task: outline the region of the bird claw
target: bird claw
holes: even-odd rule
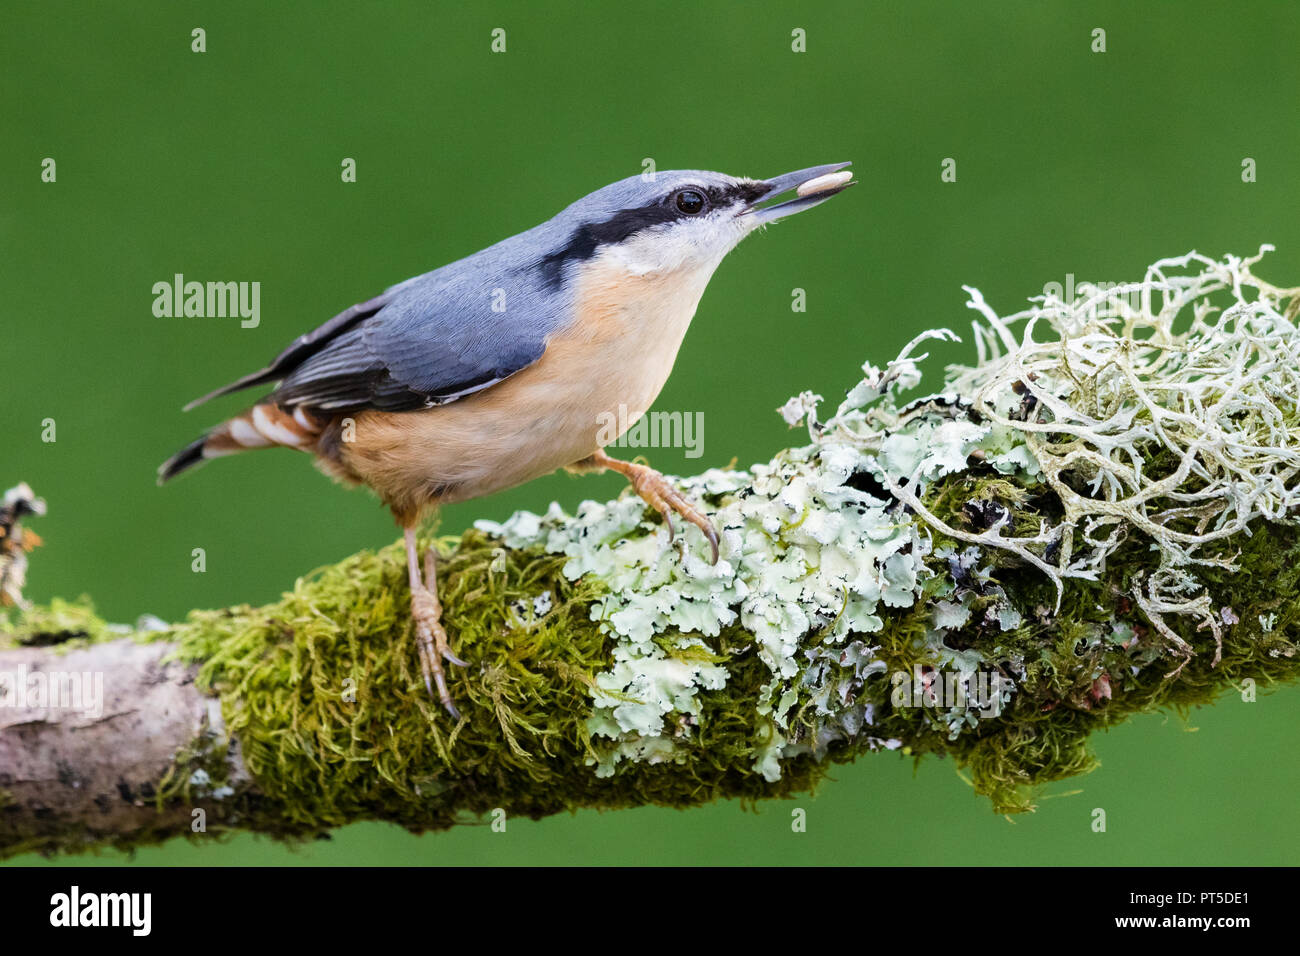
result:
[[[459,666],[468,666],[467,662],[463,661],[451,652],[447,635],[441,623],[441,605],[429,588],[412,589],[411,605],[423,678],[429,695],[438,697],[443,706],[454,719],[460,719],[460,714],[449,691],[442,663],[442,659]]]
[[[646,466],[637,466],[638,470],[629,476],[634,489],[641,498],[657,510],[665,521],[669,534],[669,543],[673,541],[676,533],[671,516],[674,511],[698,528],[709,543],[711,550],[711,564],[716,564],[719,558],[719,536],[712,522],[662,474]]]

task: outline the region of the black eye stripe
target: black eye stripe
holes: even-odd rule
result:
[[[730,206],[739,200],[749,204],[761,199],[771,188],[764,182],[742,181],[731,185],[707,187],[687,183],[678,186],[655,202],[643,207],[620,210],[604,221],[581,226],[571,235],[565,247],[541,259],[536,265],[547,288],[559,288],[566,263],[590,259],[601,246],[621,243],[641,230],[666,223],[694,218],[679,211],[672,200],[680,191],[690,189],[702,193],[708,200],[711,207]]]
[[[681,191],[692,190],[702,193],[708,200],[711,206],[729,206],[739,201],[749,204],[756,202],[769,192],[770,186],[766,183],[754,181],[742,181],[731,185],[706,187],[692,184],[680,186],[665,198],[670,203]]]
[[[593,257],[601,246],[618,244],[644,229],[685,218],[673,206],[657,203],[651,206],[621,210],[603,222],[587,224],[576,229],[564,248],[540,260],[537,265],[548,288],[558,288],[561,284],[565,263],[572,261],[584,261]]]
[[[771,189],[766,183],[751,181],[742,181],[738,183],[723,187],[714,187],[703,190],[714,205],[729,205],[741,200],[747,204],[755,202],[767,193]]]

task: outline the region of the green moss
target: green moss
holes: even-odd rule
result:
[[[0,649],[9,646],[56,647],[63,650],[105,640],[111,640],[133,633],[131,628],[106,623],[95,613],[89,597],[83,596],[76,601],[67,601],[56,597],[47,605],[37,605],[15,616],[0,613]]]
[[[626,764],[613,779],[597,779],[592,764],[597,753],[586,725],[595,675],[609,667],[608,639],[589,617],[594,590],[561,574],[562,557],[502,550],[497,542],[471,530],[439,565],[439,586],[447,628],[457,653],[473,663],[466,669],[448,667],[451,688],[464,717],[457,723],[426,693],[413,649],[403,553],[397,544],[376,554],[364,553],[304,578],[281,601],[266,607],[195,613],[168,637],[179,642],[178,657],[200,664],[199,685],[221,696],[228,731],[235,736],[262,798],[240,824],[291,836],[360,819],[385,819],[416,830],[444,827],[498,807],[513,815],[536,817],[583,806],[692,805],[722,796],[768,796],[806,789],[825,772],[812,760],[771,786],[754,777],[755,741],[747,712],[770,673],[753,655],[737,655],[743,644],[741,632],[726,634],[714,645],[734,675],[725,690],[709,695],[697,728],[682,728],[690,743],[684,763]],[[551,592],[554,606],[539,619],[530,612],[533,597]]]
[[[752,721],[753,704],[772,675],[750,652],[753,638],[735,626],[708,643],[732,675],[723,689],[702,691],[699,725],[683,726],[670,763],[625,762],[611,778],[596,778],[590,765],[596,751],[585,725],[594,675],[607,668],[607,640],[587,615],[594,593],[560,574],[561,557],[510,551],[503,565],[494,542],[472,531],[440,569],[449,632],[473,668],[453,673],[453,690],[466,716],[457,726],[426,696],[416,673],[405,618],[405,580],[398,548],[351,560],[301,584],[282,604],[255,611],[196,616],[184,652],[203,662],[202,681],[222,693],[231,730],[239,736],[249,768],[274,807],[274,818],[298,821],[307,829],[365,817],[389,819],[415,829],[443,826],[496,807],[531,818],[581,806],[694,805],[725,797],[771,798],[810,789],[829,768],[808,756],[785,762],[780,780],[768,783],[752,770],[763,742]],[[1267,525],[1245,543],[1241,573],[1208,578],[1232,598],[1241,623],[1227,630],[1221,664],[1214,668],[1206,634],[1184,633],[1201,651],[1173,680],[1165,677],[1179,659],[1142,641],[1130,649],[1108,638],[1116,584],[1149,557],[1137,548],[1125,554],[1112,581],[1071,583],[1060,612],[1048,614],[1055,592],[1035,569],[1002,569],[998,581],[1020,603],[1026,624],[1010,632],[978,628],[962,634],[988,661],[1024,660],[1025,677],[1004,713],[951,740],[948,726],[925,708],[890,709],[884,674],[867,692],[881,702],[871,737],[901,739],[912,754],[950,755],[1001,813],[1030,809],[1035,788],[1094,768],[1087,736],[1139,712],[1206,704],[1249,675],[1266,684],[1295,677],[1300,665],[1292,639],[1300,595],[1300,541],[1290,528]],[[879,653],[893,671],[931,663],[923,638],[929,606],[921,605],[888,615]],[[510,613],[510,604],[546,591],[556,594],[554,610],[532,623]],[[833,746],[830,762],[852,760],[866,749],[862,741]],[[1093,681],[1104,673],[1111,682],[1111,698],[1093,698]],[[1136,633],[1147,629],[1139,612],[1129,608],[1124,615]],[[1258,614],[1277,614],[1273,632],[1262,634]],[[357,704],[344,702],[341,691],[349,678],[357,689]],[[212,643],[212,623],[224,621],[231,635]],[[244,691],[258,689],[257,712],[245,705]],[[357,592],[372,596],[362,608],[352,604]]]

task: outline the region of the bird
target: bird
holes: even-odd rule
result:
[[[187,404],[186,411],[239,390],[269,386],[267,395],[187,445],[158,467],[159,485],[210,459],[259,448],[282,447],[309,452],[322,472],[347,485],[367,485],[390,510],[403,533],[415,641],[425,687],[455,720],[460,718],[442,663],[468,666],[451,648],[438,599],[435,550],[427,548],[422,567],[415,532],[441,505],[486,496],[563,468],[576,472],[612,470],[625,476],[638,495],[661,515],[672,541],[674,512],[701,531],[718,562],[718,534],[711,521],[670,480],[647,465],[612,458],[601,446],[617,440],[607,425],[620,406],[632,412],[618,417],[627,426],[647,411],[666,382],[701,297],[720,262],[741,240],[761,227],[813,207],[856,183],[841,162],[758,179],[694,170],[643,172],[595,190],[541,224],[452,263],[398,283],[293,340],[271,363]]]

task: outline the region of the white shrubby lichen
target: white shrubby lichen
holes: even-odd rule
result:
[[[1194,254],[1153,265],[1142,282],[1084,294],[1072,303],[1042,297],[1032,309],[1000,319],[973,288],[968,291],[984,322],[976,325],[979,364],[951,370],[943,393],[902,405],[898,395],[920,383],[918,346],[927,339],[956,339],[949,331],[926,331],[882,369],[870,365],[827,422],[816,420],[821,397],[805,391],[779,409],[789,425],[806,424],[812,442],[745,471],[710,470],[679,485],[708,511],[720,531],[720,561],[711,567],[701,537],[688,528],[673,550],[641,500],[630,494],[610,503],[583,502],[572,517],[553,504],[544,516],[519,511],[504,523],[477,523],[512,547],[536,546],[568,556],[564,574],[605,585],[591,615],[615,638],[611,669],[597,677],[588,729],[602,741],[596,774],[611,775],[620,760],[671,761],[701,714],[701,691],[725,687],[730,672],[708,642],[736,623],[749,633],[770,677],[754,704],[755,769],[769,780],[779,779],[782,761],[847,738],[885,748],[898,743],[870,737],[875,705],[862,693],[867,678],[886,669],[870,639],[884,627],[882,612],[931,601],[925,640],[935,664],[971,681],[984,663],[977,652],[954,650],[946,638],[970,624],[977,593],[985,620],[1008,632],[1025,620],[980,566],[989,548],[1010,551],[1060,584],[1066,577],[1094,578],[1127,533],[1145,534],[1161,554],[1161,566],[1133,597],[1160,631],[1180,643],[1160,615],[1195,614],[1222,626],[1192,577],[1203,546],[1242,529],[1251,518],[1285,516],[1299,501],[1300,433],[1294,404],[1300,387],[1300,336],[1279,305],[1286,294],[1250,276],[1251,259],[1216,262]],[[1063,501],[1066,519],[1033,535],[1012,535],[1008,513],[978,533],[949,527],[921,502],[927,485],[978,460],[1025,486],[1045,482]],[[980,719],[973,708],[954,706],[939,714],[953,737]],[[1162,448],[1172,456],[1170,474],[1148,475],[1142,467]],[[1216,319],[1206,296],[1224,290],[1236,301]],[[1112,634],[1098,629],[1095,641],[1132,642],[1133,632],[1118,625]],[[934,531],[966,544],[961,552],[933,548]],[[1175,332],[1175,319],[1192,305],[1188,330]],[[1200,272],[1173,276],[1174,269],[1196,263]],[[1090,482],[1088,495],[1075,490],[1080,474]],[[1001,685],[1004,702],[1015,690],[1008,679]],[[1178,507],[1156,506],[1155,492]],[[1153,647],[1138,662],[1157,658]]]
[[[1264,245],[1254,257],[1216,261],[1194,252],[1154,263],[1139,282],[1107,286],[1083,285],[1072,303],[1049,294],[1032,300],[1033,308],[1000,318],[974,288],[968,305],[983,317],[974,326],[978,360],[974,367],[950,369],[948,386],[967,398],[981,419],[1014,433],[1064,507],[1061,521],[1031,537],[1003,536],[998,529],[966,540],[1011,551],[1041,567],[1061,589],[1065,578],[1096,579],[1116,549],[1130,536],[1144,536],[1160,557],[1160,565],[1133,589],[1131,596],[1158,631],[1189,659],[1192,649],[1165,623],[1168,616],[1186,615],[1214,634],[1220,658],[1224,620],[1195,574],[1198,566],[1234,567],[1230,551],[1215,548],[1257,519],[1286,520],[1300,505],[1300,335],[1295,324],[1299,289],[1280,289],[1252,275],[1251,268],[1273,247]]]

